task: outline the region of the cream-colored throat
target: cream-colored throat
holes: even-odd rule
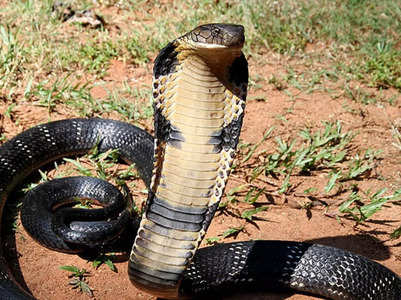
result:
[[[174,86],[170,86],[173,91],[173,97],[169,98],[170,106],[165,115],[174,130],[172,141],[165,146],[163,167],[161,172],[160,183],[156,191],[156,197],[181,205],[198,206],[209,206],[215,181],[220,164],[220,151],[219,147],[221,130],[224,124],[226,89],[207,64],[196,55],[184,61],[175,75]]]
[[[178,124],[188,125],[192,128],[182,128],[186,133],[197,134],[197,132],[192,132],[194,128],[211,128],[211,132],[221,127],[224,114],[225,87],[212,71],[208,65],[197,56],[193,56],[191,59],[187,58],[182,64],[180,69],[176,75],[174,91],[174,96],[171,100],[173,106],[167,117],[173,126],[182,127]],[[203,136],[208,135],[204,131]]]

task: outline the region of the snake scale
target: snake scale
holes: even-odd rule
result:
[[[26,176],[41,166],[60,157],[84,153],[96,146],[100,152],[116,148],[124,160],[135,164],[149,190],[144,212],[135,238],[130,257],[128,271],[132,284],[151,294],[166,298],[198,298],[223,295],[235,291],[268,291],[288,289],[315,294],[334,299],[401,299],[401,279],[388,269],[361,256],[331,247],[304,243],[279,241],[253,241],[222,244],[197,250],[216,210],[224,189],[235,154],[244,112],[248,78],[247,62],[241,50],[245,40],[243,26],[228,24],[209,24],[200,26],[171,42],[161,51],[155,61],[153,77],[153,92],[155,116],[155,138],[140,128],[117,121],[101,119],[70,119],[39,125],[19,134],[0,147],[0,193],[2,210],[9,195]],[[20,287],[9,270],[4,255],[0,255],[0,299],[33,299],[31,295]],[[54,249],[66,246],[65,252],[74,251],[67,242],[53,240],[51,226],[27,219],[22,215],[23,223],[34,226],[28,232],[45,236],[45,246]],[[83,182],[79,189],[88,197],[92,197],[98,184],[95,180],[73,178],[67,185],[71,190]],[[39,194],[63,194],[47,184],[47,191],[37,187]],[[30,214],[38,215],[35,207]],[[64,192],[71,197],[74,192]],[[98,192],[107,196],[110,192]]]

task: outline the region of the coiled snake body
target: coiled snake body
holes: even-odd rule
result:
[[[0,147],[0,185],[1,207],[3,207],[8,195],[25,176],[45,163],[67,155],[84,153],[96,146],[101,151],[116,148],[125,160],[135,163],[144,181],[149,187],[149,195],[130,256],[129,275],[134,285],[152,294],[167,298],[200,297],[210,293],[214,295],[239,290],[270,290],[288,288],[317,294],[335,299],[401,299],[401,279],[388,269],[363,257],[332,247],[293,242],[255,241],[224,244],[197,250],[221,198],[234,156],[243,117],[248,77],[247,61],[241,51],[244,41],[244,30],[242,26],[227,24],[211,24],[200,26],[170,43],[161,51],[155,62],[153,88],[155,115],[155,140],[146,132],[134,126],[116,121],[99,119],[76,119],[59,121],[37,126],[20,134]],[[1,254],[0,259],[0,299],[32,299],[31,295],[22,290],[9,273],[5,259]],[[24,224],[32,223],[34,229],[26,229],[33,235],[46,226],[44,244],[50,248],[68,247],[63,251],[70,252],[69,244],[54,238],[48,225],[35,226],[37,221],[26,220],[22,217]],[[43,194],[58,193],[51,188]],[[70,183],[72,188],[76,183],[74,178]]]

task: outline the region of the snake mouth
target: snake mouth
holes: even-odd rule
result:
[[[230,24],[219,24],[214,23],[208,24],[201,25],[197,27],[182,37],[188,43],[192,46],[196,48],[214,49],[227,49],[231,50],[236,49],[240,49],[243,47],[245,40],[244,32],[244,28],[242,25]]]

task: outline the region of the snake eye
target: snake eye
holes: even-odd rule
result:
[[[220,30],[220,29],[216,27],[212,29],[211,33],[212,37],[217,37],[219,36],[221,31]]]

